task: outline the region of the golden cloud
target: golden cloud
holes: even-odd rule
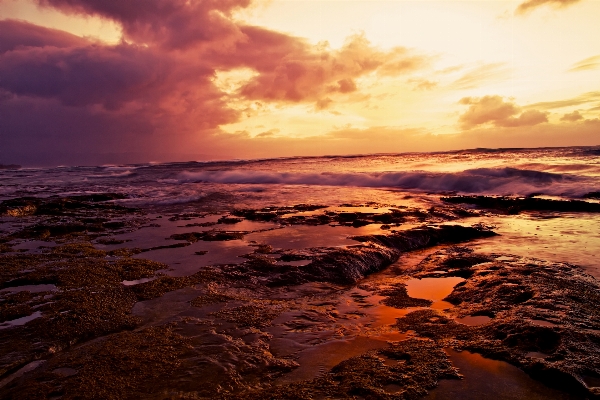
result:
[[[495,95],[496,96],[486,96],[479,98],[468,97],[462,98],[458,103],[469,107],[466,112],[459,116],[459,120],[461,127],[468,130],[481,125],[490,124],[497,127],[508,127],[531,126],[539,124],[548,121],[546,113],[536,110],[528,110],[523,112],[522,109],[511,101],[506,101],[503,97]]]

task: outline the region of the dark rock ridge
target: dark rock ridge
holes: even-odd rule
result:
[[[546,211],[569,212],[600,212],[600,204],[588,202],[580,200],[558,200],[544,199],[532,197],[503,197],[481,196],[453,196],[451,197],[441,197],[442,202],[454,204],[472,204],[483,208],[501,210],[511,214],[516,214],[522,211]]]
[[[600,191],[596,191],[594,192],[590,192],[584,195],[583,198],[598,199],[600,199]]]
[[[203,241],[222,241],[237,240],[242,239],[246,232],[232,231],[210,230],[211,231],[199,232],[194,232],[179,234],[174,234],[170,236],[171,239],[178,240],[185,240],[192,243],[202,240]]]
[[[0,204],[0,215],[16,216],[37,215],[63,215],[84,210],[109,210],[132,211],[134,210],[111,203],[104,203],[111,200],[124,199],[126,195],[115,193],[82,195],[63,197],[54,196],[46,198],[30,197],[23,197],[2,201]]]
[[[102,236],[107,232],[113,234],[122,229],[136,229],[141,226],[144,218],[140,210],[126,207],[116,204],[111,200],[124,199],[124,195],[116,193],[103,193],[65,197],[53,196],[45,198],[24,197],[7,200],[0,202],[0,216],[20,218],[24,222],[20,229],[0,237],[0,242],[5,242],[16,239],[58,240],[65,241],[76,239],[85,240],[95,239]]]
[[[321,249],[325,254],[315,256],[310,264],[294,268],[277,276],[275,270],[269,270],[271,285],[279,285],[298,284],[306,282],[327,282],[339,284],[350,284],[355,283],[369,274],[379,271],[397,260],[402,253],[446,243],[458,243],[484,237],[493,236],[497,234],[481,226],[468,227],[457,225],[442,225],[417,228],[385,235],[356,236],[352,238],[363,243],[345,248]]]
[[[314,211],[328,207],[319,205],[299,205],[291,207],[269,207],[258,210],[250,209],[238,209],[231,212],[235,216],[254,221],[269,221],[278,223],[282,225],[321,225],[334,224],[359,227],[371,224],[400,225],[404,223],[421,223],[425,222],[436,223],[457,219],[463,217],[477,215],[473,212],[460,207],[431,208],[426,210],[404,207],[391,207],[369,202],[365,207],[388,208],[389,212],[382,213],[357,211],[346,211],[338,212],[325,209],[322,213],[315,213],[304,215],[297,213],[307,211]],[[342,207],[350,208],[354,207],[359,208],[364,206],[360,205],[343,204]]]

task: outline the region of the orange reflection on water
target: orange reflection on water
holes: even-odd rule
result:
[[[454,366],[458,368],[460,373],[464,375],[464,380],[441,380],[437,388],[429,392],[425,399],[432,400],[446,400],[463,399],[468,400],[494,398],[495,400],[522,399],[542,400],[549,399],[577,399],[578,397],[548,387],[530,377],[524,372],[505,362],[488,359],[476,354],[465,351],[459,352],[446,349]]]
[[[453,305],[447,302],[442,300],[452,292],[455,285],[465,280],[459,277],[445,277],[443,278],[432,278],[412,279],[406,282],[408,294],[410,297],[426,299],[433,301],[431,308],[436,309],[445,309],[453,307]]]
[[[478,221],[486,225],[495,226],[494,230],[499,236],[478,240],[473,243],[473,249],[483,252],[512,254],[525,257],[533,257],[545,260],[559,262],[565,262],[582,266],[586,272],[600,279],[600,268],[597,261],[597,256],[600,252],[600,215],[586,213],[574,214],[561,213],[559,217],[538,216],[531,214],[487,218],[483,218]]]
[[[277,380],[278,384],[288,383],[312,379],[319,375],[328,371],[336,365],[343,361],[355,356],[363,354],[370,350],[384,348],[388,346],[387,341],[399,341],[405,339],[407,335],[396,332],[369,337],[359,336],[348,339],[331,341],[315,346],[310,347],[302,351],[298,355],[298,362],[300,366],[291,372],[283,376]]]

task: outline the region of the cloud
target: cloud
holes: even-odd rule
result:
[[[528,110],[523,112],[519,106],[510,101],[505,101],[503,97],[497,96],[486,96],[479,98],[467,97],[460,99],[459,104],[470,106],[459,118],[461,127],[468,130],[481,125],[488,124],[498,127],[508,127],[531,126],[539,124],[548,121],[546,113],[536,110]]]
[[[8,20],[0,20],[0,54],[10,51],[20,49],[31,47],[40,47],[49,46],[61,48],[65,48],[79,46],[89,44],[87,40],[63,31],[41,27],[24,21],[7,19]]]
[[[584,117],[576,110],[571,113],[565,114],[561,117],[560,121],[574,122],[580,120],[582,120]]]
[[[198,1],[176,0],[129,0],[125,1],[105,0],[36,0],[39,5],[45,7],[52,7],[64,12],[88,16],[95,16],[111,20],[121,24],[125,39],[138,43],[153,44],[172,49],[183,49],[225,38],[239,40],[243,38],[238,26],[231,20],[231,15],[235,10],[249,6],[252,0],[212,0]]]
[[[458,90],[470,89],[482,86],[482,85],[492,81],[497,81],[506,79],[510,76],[511,70],[507,67],[505,63],[493,63],[491,64],[486,64],[472,69],[459,78],[450,85],[450,88]]]
[[[239,61],[261,73],[241,88],[240,93],[249,99],[286,102],[317,101],[336,93],[346,94],[357,91],[356,79],[367,74],[376,72],[386,76],[403,74],[421,68],[428,63],[428,58],[411,54],[408,50],[397,48],[387,52],[372,46],[364,36],[356,35],[349,38],[340,50],[331,50],[326,47],[313,47],[303,40],[255,27],[246,27],[242,30],[248,37],[247,41],[236,44],[233,59],[228,56],[226,62]],[[261,54],[257,54],[258,49],[263,49]]]
[[[146,159],[164,159],[179,154],[209,152],[226,142],[219,133],[220,125],[237,122],[246,111],[248,102],[279,106],[291,103],[314,104],[317,110],[326,109],[339,100],[364,98],[359,82],[361,77],[372,74],[384,77],[410,73],[429,64],[430,58],[401,47],[385,50],[372,45],[363,35],[351,36],[340,49],[332,49],[326,44],[313,45],[304,39],[259,27],[246,25],[233,17],[234,11],[250,5],[251,0],[141,0],[119,1],[91,0],[36,0],[41,7],[51,7],[66,13],[98,17],[117,22],[122,27],[123,39],[120,44],[107,44],[21,21],[0,20],[0,115],[1,157],[23,157],[18,162],[68,163],[81,159],[88,163],[101,162],[101,157],[128,153],[131,162]],[[235,85],[221,86],[219,79],[220,73],[247,71]],[[259,140],[278,140],[275,135],[263,135]],[[223,147],[222,157],[231,157]]]
[[[517,14],[523,14],[543,5],[551,5],[559,8],[563,8],[579,2],[581,0],[527,0],[519,5],[515,12]]]
[[[596,69],[600,68],[600,55],[596,55],[598,56],[593,56],[580,61],[574,64],[574,65],[568,70],[572,72],[576,71],[580,71]]]
[[[276,129],[276,128],[257,134],[256,137],[268,137],[273,136],[279,133],[280,131],[280,129]]]
[[[138,99],[143,95],[149,100],[154,99],[163,88],[165,81],[169,80],[170,71],[176,67],[172,61],[161,59],[159,55],[147,49],[133,45],[122,44],[114,47],[90,45],[70,48],[39,47],[13,51],[0,55],[0,87],[16,95],[56,99],[67,106],[83,106],[101,103],[106,109],[118,109],[126,102]],[[210,74],[205,72],[199,76]]]
[[[323,99],[319,99],[316,103],[315,108],[318,110],[323,110],[327,109],[333,104],[333,100],[331,98],[327,97]]]
[[[431,81],[426,79],[420,78],[412,78],[407,81],[407,83],[412,84],[413,84],[413,90],[423,90],[423,91],[435,89],[438,85],[439,82],[435,81]]]
[[[597,101],[600,100],[600,92],[588,92],[576,97],[564,100],[553,101],[536,103],[526,106],[526,108],[531,108],[548,110],[567,107],[575,106]]]

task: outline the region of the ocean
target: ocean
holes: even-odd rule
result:
[[[567,198],[579,198],[588,193],[600,190],[600,147],[570,147],[564,148],[521,149],[479,149],[449,152],[278,158],[274,159],[163,163],[45,168],[28,168],[0,171],[0,198],[4,199],[19,196],[48,196],[60,194],[75,194],[111,191],[128,194],[128,202],[138,205],[175,204],[198,201],[209,194],[226,193],[243,202],[248,198],[258,198],[265,202],[294,201],[294,196],[306,197],[305,188],[318,191],[313,198],[320,199],[326,189],[349,188],[356,193],[369,188],[385,191],[405,191],[413,193],[445,193],[524,196],[534,194]],[[287,197],[288,191],[296,191]],[[365,201],[373,201],[366,196]]]

